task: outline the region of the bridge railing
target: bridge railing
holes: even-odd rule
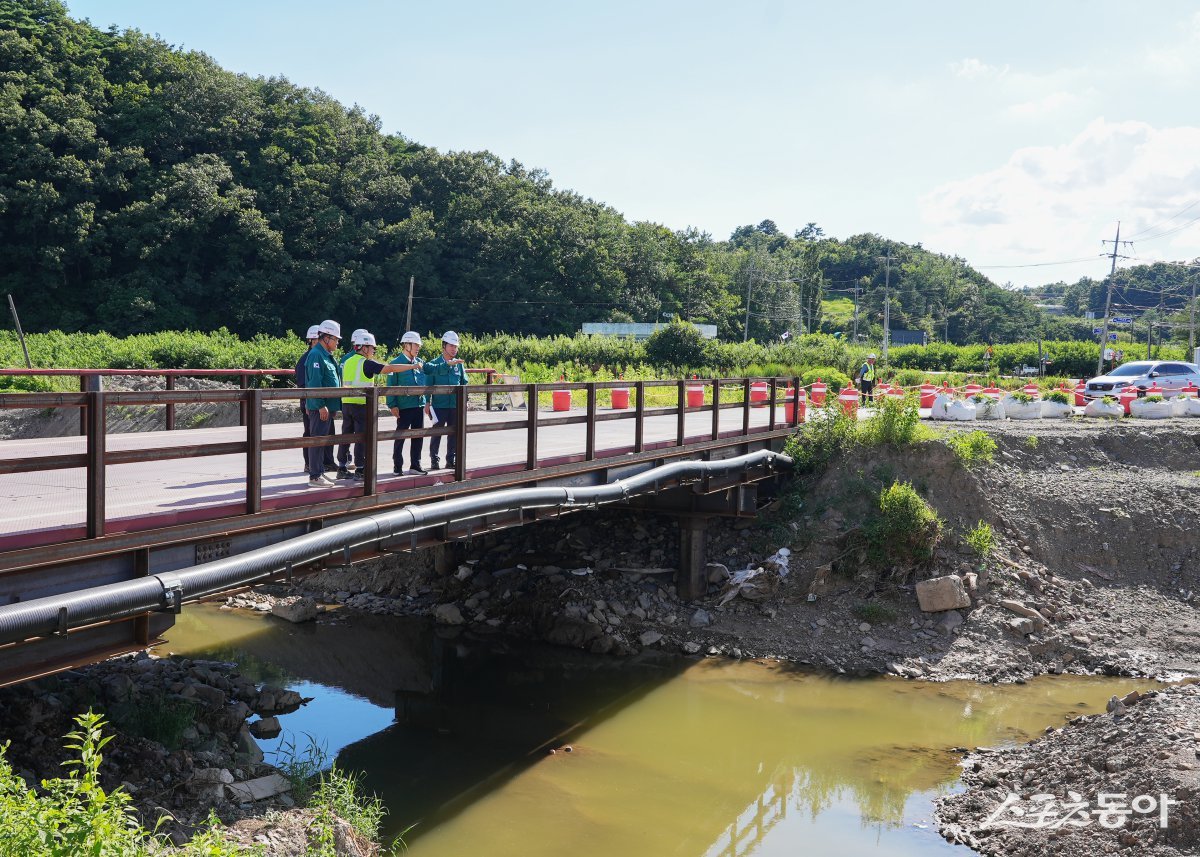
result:
[[[512,465],[512,471],[534,471],[544,466],[547,458],[539,452],[539,431],[552,426],[579,424],[585,426],[582,447],[567,457],[583,471],[595,460],[652,450],[718,442],[722,438],[751,435],[752,408],[767,408],[766,426],[755,430],[773,432],[794,427],[798,421],[795,408],[781,417],[777,409],[786,389],[798,387],[798,378],[767,377],[520,384],[491,384],[487,390],[493,394],[521,393],[524,397],[526,417],[467,423],[467,386],[434,386],[421,389],[425,394],[449,394],[456,397],[455,426],[385,431],[380,425],[382,398],[388,395],[414,395],[414,387],[285,389],[173,390],[128,392],[96,390],[78,393],[0,393],[0,409],[80,408],[87,443],[83,453],[37,455],[0,459],[0,475],[84,468],[86,475],[86,538],[104,537],[108,523],[105,506],[107,467],[114,465],[227,455],[245,455],[245,515],[262,511],[263,452],[364,443],[366,456],[364,479],[354,490],[364,497],[381,493],[378,445],[383,441],[455,435],[455,481],[468,479],[468,435],[500,431],[525,431],[525,459]],[[107,414],[110,407],[197,404],[207,403],[239,403],[246,432],[245,440],[108,450]],[[264,402],[337,397],[366,394],[368,416],[364,432],[316,437],[263,437]],[[632,420],[633,443],[614,449],[598,449],[596,428],[601,422]],[[556,413],[538,405],[545,393],[582,391],[583,406]],[[647,419],[672,414],[677,418],[672,440],[647,440]],[[628,409],[600,408],[601,393],[629,389]],[[703,433],[687,436],[687,414],[711,412],[711,422]],[[742,416],[736,429],[722,428],[721,413],[740,409]],[[390,484],[382,492],[405,491],[411,484]]]

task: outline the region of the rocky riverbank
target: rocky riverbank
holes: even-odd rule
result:
[[[1079,717],[1028,745],[998,750],[982,748],[966,755],[963,763],[965,792],[944,797],[938,803],[938,825],[945,838],[997,857],[1087,857],[1098,854],[1124,852],[1151,855],[1195,854],[1200,848],[1200,762],[1200,687],[1190,685],[1112,699],[1108,714]]]

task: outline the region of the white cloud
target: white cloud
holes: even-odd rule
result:
[[[1009,66],[998,67],[990,65],[976,58],[966,58],[960,61],[950,62],[951,72],[956,76],[971,80],[980,79],[991,79],[1003,77],[1009,73]]]
[[[1070,92],[1059,90],[1035,99],[1011,105],[1006,112],[1011,116],[1024,119],[1041,117],[1054,114],[1066,108],[1074,106],[1080,102],[1080,96]]]
[[[1200,71],[1200,12],[1196,12],[1182,29],[1180,39],[1174,44],[1161,45],[1147,49],[1145,56],[1145,64],[1150,71],[1176,81],[1187,78]]]
[[[1200,221],[1170,235],[1156,236],[1200,214],[1200,205],[1179,219],[1173,216],[1200,198],[1200,127],[1157,128],[1139,121],[1109,122],[1102,118],[1090,122],[1074,139],[1062,145],[1020,148],[1002,166],[934,188],[920,200],[926,247],[962,255],[975,265],[1026,265],[1059,260],[1096,258],[1095,262],[1071,266],[984,271],[999,281],[1040,282],[1103,275],[1107,270],[1099,257],[1105,251],[1100,240],[1112,238],[1117,220],[1122,221],[1122,237],[1135,239],[1134,253],[1141,258],[1185,259],[1200,254]]]

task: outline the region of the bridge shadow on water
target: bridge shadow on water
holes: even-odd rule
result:
[[[786,821],[783,839],[825,851],[849,838],[881,855],[929,853],[946,847],[935,833],[909,830],[911,796],[946,790],[958,779],[954,744],[989,743],[1007,737],[1006,708],[999,699],[972,699],[968,690],[910,682],[838,678],[799,671],[786,665],[685,659],[650,650],[626,659],[475,636],[405,618],[356,616],[353,621],[292,626],[266,619],[272,630],[205,653],[241,662],[247,673],[293,685],[297,678],[359,697],[396,714],[388,727],[327,724],[349,738],[334,747],[340,767],[362,773],[367,789],[379,795],[388,809],[384,834],[404,836],[416,853],[603,853],[739,855],[756,853],[772,831]],[[897,836],[903,841],[876,850],[878,836]],[[323,726],[307,730],[320,741]]]

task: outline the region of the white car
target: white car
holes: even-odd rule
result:
[[[1139,390],[1138,396],[1144,395],[1144,391],[1155,383],[1163,390],[1164,397],[1172,397],[1190,384],[1200,388],[1200,368],[1197,364],[1177,361],[1150,360],[1125,363],[1105,375],[1090,379],[1085,385],[1084,396],[1089,399],[1097,399],[1106,396],[1117,396],[1125,387],[1134,386]]]

